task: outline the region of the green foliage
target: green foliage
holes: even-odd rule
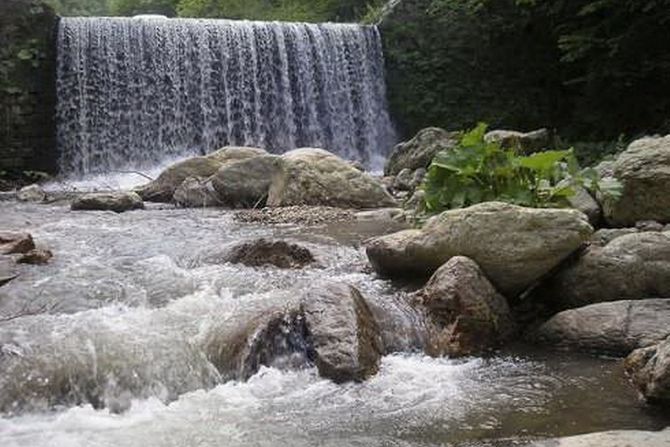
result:
[[[438,152],[428,171],[423,187],[425,194],[425,209],[429,214],[445,210],[465,207],[488,201],[501,201],[529,207],[569,207],[569,200],[575,193],[577,187],[584,187],[593,193],[601,193],[614,196],[621,192],[618,182],[602,182],[594,169],[580,170],[572,150],[549,150],[525,156],[520,154],[514,149],[506,149],[496,142],[486,142],[484,138],[487,126],[480,123],[475,129],[463,135],[458,147]]]
[[[171,17],[176,16],[179,0],[109,0],[109,11],[111,15],[120,16],[132,16],[142,14],[157,14]]]
[[[384,0],[181,0],[179,7],[180,16],[197,17],[217,17],[243,19],[304,21],[313,22],[336,21],[352,21],[357,20],[367,13],[368,8],[382,4]]]

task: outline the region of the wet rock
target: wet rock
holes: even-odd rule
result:
[[[670,336],[657,345],[637,350],[632,353],[625,361],[625,369],[632,382],[640,392],[645,399],[651,403],[670,406]]]
[[[31,185],[27,186],[20,189],[17,194],[17,200],[24,202],[43,202],[47,197],[46,193],[40,186],[36,184]]]
[[[575,309],[566,310],[556,315],[539,327],[531,336],[532,340],[545,344],[594,352],[621,355],[626,355],[635,349],[656,344],[670,335],[670,299],[647,299],[634,301],[629,300],[595,304]]]
[[[551,136],[549,131],[545,128],[526,133],[508,130],[494,130],[487,133],[484,137],[485,141],[490,142],[499,142],[503,148],[513,148],[524,154],[529,154],[549,148],[551,145]]]
[[[226,206],[234,208],[256,208],[265,206],[268,198],[270,186],[274,178],[281,170],[282,158],[274,155],[265,155],[247,159],[223,166],[212,178],[212,184],[220,203]]]
[[[452,258],[437,271],[423,289],[416,294],[417,303],[425,310],[433,326],[431,335],[426,349],[429,354],[435,356],[459,356],[475,354],[500,345],[514,333],[515,325],[506,299],[497,292],[474,261],[465,257],[456,256]]]
[[[43,265],[48,263],[51,258],[53,258],[53,254],[50,250],[42,249],[33,249],[17,258],[16,262],[22,264]]]
[[[314,360],[321,376],[339,383],[350,381],[362,381],[377,373],[383,349],[379,328],[366,302],[358,290],[348,285],[339,283],[324,283],[315,285],[305,296],[302,304],[310,342],[314,353]]]
[[[210,177],[226,164],[261,155],[267,154],[263,149],[240,147],[225,147],[206,156],[189,158],[174,164],[163,171],[158,178],[148,184],[136,189],[137,193],[146,201],[170,203],[177,189],[189,177],[206,179]]]
[[[431,163],[435,155],[441,150],[452,148],[458,144],[460,137],[459,132],[449,132],[440,128],[427,128],[418,132],[416,136],[409,141],[398,144],[393,150],[386,164],[384,171],[386,176],[397,176],[403,169],[407,169],[411,172],[421,168],[427,168]]]
[[[453,256],[466,256],[475,261],[498,290],[509,297],[519,294],[557,266],[579,248],[591,235],[593,230],[584,214],[576,210],[554,209],[531,209],[504,203],[489,202],[462,209],[447,211],[430,219],[422,230],[410,230],[373,239],[366,241],[366,251],[374,269],[383,275],[407,277],[416,275],[428,277]]]
[[[176,205],[187,208],[216,207],[221,205],[216,192],[213,187],[211,181],[193,177],[189,177],[177,188],[173,196],[173,200]]]
[[[355,220],[355,211],[340,208],[315,206],[290,206],[292,207],[270,208],[265,208],[257,210],[246,210],[238,212],[233,216],[236,221],[247,223],[255,223],[272,225],[281,224],[292,224],[311,225],[326,224],[340,222],[346,222]]]
[[[224,333],[214,333],[205,341],[205,350],[210,360],[226,379],[246,380],[256,373],[261,366],[300,366],[292,363],[307,363],[310,350],[306,342],[307,336],[304,319],[298,306],[290,306],[285,309],[266,309],[263,313],[250,318],[237,318],[237,325]]]
[[[619,155],[614,163],[614,177],[622,183],[623,189],[621,197],[617,200],[607,200],[602,204],[606,220],[611,226],[633,226],[637,221],[653,220],[663,223],[670,223],[670,135],[663,137],[654,137],[644,138],[633,142],[624,152]]]
[[[392,206],[396,203],[378,180],[367,174],[357,170],[344,160],[331,153],[321,149],[303,148],[288,152],[282,156],[282,169],[274,178],[270,187],[267,205],[271,207],[280,207],[298,205],[305,205],[326,206],[357,209],[387,207]]]
[[[310,250],[299,245],[280,240],[257,239],[257,240],[246,242],[236,246],[226,255],[225,261],[255,267],[270,265],[285,269],[301,268],[316,261]]]
[[[10,232],[4,231],[0,233],[0,254],[15,254],[26,253],[36,248],[35,247],[34,240],[30,234],[25,232]]]
[[[534,294],[538,300],[553,304],[559,310],[579,307],[599,302],[642,299],[652,297],[670,297],[670,238],[664,233],[645,232],[624,235],[616,238],[604,246],[591,245],[580,257],[543,283]]]
[[[642,431],[610,431],[569,437],[559,438],[535,442],[529,447],[668,447],[670,444],[668,440],[670,437],[670,428],[663,431],[658,432]]]
[[[92,193],[84,194],[74,199],[71,203],[71,210],[82,211],[86,210],[91,211],[95,210],[104,211],[113,211],[117,213],[144,208],[144,204],[142,198],[137,194],[133,192],[101,192],[97,193]]]

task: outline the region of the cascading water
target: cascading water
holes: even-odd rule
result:
[[[214,150],[224,145],[243,145],[261,147],[277,154],[298,147],[320,147],[375,167],[394,143],[394,134],[387,110],[382,48],[376,27],[355,25],[248,22],[244,21],[140,18],[63,18],[60,25],[58,40],[58,133],[62,172],[74,174],[104,172],[129,166],[152,166],[165,159]]]

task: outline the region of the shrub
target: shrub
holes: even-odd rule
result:
[[[529,207],[568,207],[570,198],[576,193],[577,188],[583,187],[591,192],[614,196],[620,194],[620,184],[611,181],[603,182],[594,169],[581,170],[572,150],[549,150],[529,155],[522,155],[514,148],[506,149],[496,142],[487,142],[484,137],[487,126],[480,123],[475,129],[463,135],[458,147],[439,152],[434,158],[422,187],[425,193],[425,212],[434,213],[449,209],[460,208],[487,201],[501,201]]]

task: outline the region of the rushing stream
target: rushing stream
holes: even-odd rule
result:
[[[668,425],[670,418],[643,406],[625,382],[618,361],[537,351],[525,346],[509,348],[486,358],[430,359],[414,351],[421,342],[422,320],[403,304],[401,290],[369,273],[360,243],[365,237],[395,230],[397,225],[389,222],[359,222],[318,227],[264,226],[237,223],[230,212],[215,210],[182,210],[164,206],[119,215],[103,212],[72,213],[64,204],[37,205],[0,202],[3,227],[25,229],[56,254],[48,266],[22,266],[20,278],[0,289],[0,317],[31,309],[42,309],[46,313],[0,322],[0,446],[79,446],[429,446],[436,445],[489,446],[521,445],[530,438],[627,428],[658,429]],[[305,358],[280,357],[246,381],[233,380],[211,361],[210,350],[228,340],[246,318],[289,305],[301,290],[316,286],[325,278],[350,283],[362,289],[381,324],[386,344],[398,352],[384,356],[380,373],[365,383],[338,385],[320,378]],[[301,242],[314,252],[319,265],[300,270],[243,267],[216,261],[229,244],[256,237],[279,237]]]

